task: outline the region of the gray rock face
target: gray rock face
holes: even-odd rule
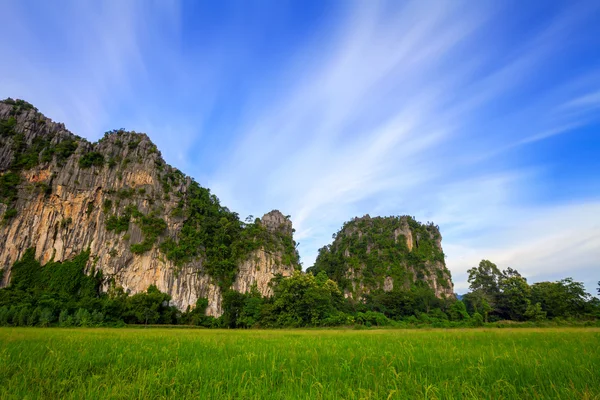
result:
[[[293,232],[292,223],[288,217],[283,215],[279,210],[273,210],[262,217],[261,221],[262,225],[266,227],[268,231],[275,232],[282,232],[283,234],[291,236]]]
[[[20,176],[15,199],[0,204],[0,219],[11,207],[17,214],[5,220],[0,227],[0,269],[4,270],[0,288],[10,283],[11,266],[30,247],[34,247],[36,256],[41,262],[66,260],[85,250],[90,249],[89,271],[94,267],[103,271],[107,283],[112,280],[132,294],[144,291],[152,284],[172,296],[172,303],[182,310],[194,306],[198,297],[208,298],[207,315],[218,316],[222,314],[221,289],[203,267],[204,259],[200,257],[183,265],[176,265],[159,250],[157,241],[150,250],[139,254],[132,253],[130,244],[141,243],[144,236],[139,226],[133,222],[123,231],[107,230],[108,219],[112,216],[121,216],[126,208],[134,208],[145,215],[156,215],[166,222],[166,229],[160,238],[177,238],[185,219],[176,212],[181,200],[185,197],[192,180],[165,163],[156,147],[146,135],[133,132],[114,131],[96,143],[90,143],[66,130],[63,124],[54,123],[34,109],[22,110],[16,114],[14,105],[0,102],[0,122],[14,118],[15,124],[12,133],[0,136],[0,176],[9,174],[21,149],[34,149],[43,142],[56,151],[52,154],[39,153],[34,166],[26,166],[15,172]],[[241,263],[233,288],[243,292],[249,290],[254,283],[265,296],[271,293],[268,282],[276,274],[288,275],[298,264],[298,259],[283,266],[279,252],[267,252],[263,250],[257,251]],[[263,223],[269,230],[276,229],[292,236],[291,222],[278,211],[272,211],[263,217]],[[64,158],[62,152],[69,140],[76,144],[76,149]],[[81,162],[86,156],[89,163]]]

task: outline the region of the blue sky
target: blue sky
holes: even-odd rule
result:
[[[72,132],[96,141],[107,130],[120,127],[148,134],[161,150],[165,159],[209,188],[239,216],[260,215],[274,208],[292,216],[304,267],[312,265],[318,248],[331,242],[331,236],[346,220],[363,215],[412,215],[422,221],[434,221],[442,228],[443,244],[458,294],[467,291],[466,270],[486,258],[505,268],[516,268],[532,282],[573,276],[594,293],[600,274],[600,6],[597,1],[469,1],[391,1],[258,1],[254,2],[138,1],[0,1],[4,19],[0,29],[0,97],[26,98],[53,120],[63,122]]]

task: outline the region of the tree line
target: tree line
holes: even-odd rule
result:
[[[35,258],[33,249],[29,249],[12,267],[10,285],[0,290],[0,326],[122,326],[126,324],[167,324],[194,325],[212,328],[265,328],[351,326],[361,327],[380,326],[409,327],[413,326],[456,327],[479,326],[517,321],[527,324],[570,323],[577,321],[594,325],[600,317],[600,300],[585,292],[583,284],[568,278],[553,282],[543,282],[531,284],[515,270],[509,268],[503,271],[490,261],[484,260],[476,267],[469,270],[470,292],[460,298],[438,298],[425,282],[417,282],[409,288],[396,288],[391,291],[375,290],[358,301],[346,298],[336,282],[323,271],[313,274],[296,271],[291,277],[276,276],[272,281],[273,297],[263,297],[255,287],[246,294],[227,289],[223,294],[223,314],[218,318],[206,316],[207,299],[199,298],[196,306],[183,312],[170,305],[171,297],[151,285],[146,292],[130,295],[112,282],[106,282],[101,272],[93,270],[86,274],[85,269],[89,259],[89,252],[83,252],[69,261],[59,262],[50,261],[43,267]],[[101,289],[108,283],[108,290]]]

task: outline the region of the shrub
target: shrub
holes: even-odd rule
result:
[[[89,168],[95,166],[102,167],[104,164],[104,155],[98,152],[89,152],[81,157],[79,161],[79,166],[82,168]]]
[[[17,188],[20,181],[20,175],[11,171],[0,176],[0,200],[8,204],[16,200],[18,192]]]
[[[58,143],[54,149],[54,154],[56,155],[58,162],[62,162],[71,156],[76,150],[78,146],[78,142],[73,139],[65,139]]]
[[[75,319],[75,324],[82,327],[86,327],[90,326],[92,321],[91,316],[88,310],[86,309],[81,308],[76,311],[74,319]]]
[[[477,312],[473,314],[471,321],[472,326],[479,327],[480,327],[484,325],[484,321],[482,315],[479,313]]]
[[[103,203],[103,204],[102,208],[104,213],[108,213],[111,210],[112,206],[112,200],[108,199],[105,199]]]
[[[4,120],[0,121],[0,137],[4,137],[11,136],[15,134],[14,128],[16,125],[16,120],[14,117],[10,117],[6,120]]]
[[[16,216],[18,214],[17,210],[13,208],[10,208],[6,210],[3,217],[4,220],[9,220]]]
[[[63,310],[60,312],[59,319],[59,326],[63,327],[67,327],[72,326],[73,322],[73,321],[69,314],[68,310]]]
[[[116,215],[112,215],[107,219],[106,226],[107,231],[113,231],[118,234],[127,231],[129,227],[130,217],[131,215],[128,214],[118,217]]]

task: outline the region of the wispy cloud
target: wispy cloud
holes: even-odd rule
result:
[[[414,2],[393,13],[370,3],[355,10],[341,28],[329,36],[330,42],[321,43],[324,53],[304,66],[301,78],[261,113],[242,120],[241,135],[231,157],[225,160],[211,183],[228,203],[241,212],[256,213],[275,206],[292,215],[305,264],[311,265],[318,247],[331,242],[330,236],[347,219],[366,213],[387,215],[409,213],[425,220],[430,218],[442,225],[449,265],[458,277],[458,288],[465,288],[465,267],[475,265],[482,258],[497,258],[498,263],[521,267],[527,275],[543,277],[542,271],[566,271],[563,257],[548,257],[542,267],[540,254],[556,254],[543,248],[555,244],[552,232],[572,232],[582,221],[586,204],[571,204],[559,213],[577,215],[558,230],[538,222],[558,211],[548,207],[534,214],[522,204],[533,190],[528,184],[540,176],[534,171],[507,171],[492,158],[523,144],[535,142],[579,127],[588,121],[572,118],[536,134],[536,130],[553,122],[547,119],[548,111],[569,99],[564,96],[547,100],[542,97],[524,97],[507,106],[506,99],[514,97],[548,60],[557,56],[564,33],[574,29],[585,13],[580,9],[564,14],[512,49],[510,57],[498,57],[484,40],[495,15],[484,8],[471,7],[468,13],[456,2],[433,7],[425,2]],[[583,253],[575,264],[584,268],[597,253],[600,244],[592,238],[596,228],[586,229],[590,241],[581,246],[562,236],[560,240],[574,244],[566,254]],[[496,239],[496,235],[482,235],[487,229],[497,233],[499,224],[506,239],[526,230],[532,237],[519,236],[522,241],[498,240],[503,246],[497,249],[479,238]],[[572,106],[589,106],[594,97],[585,98]],[[503,99],[502,107],[495,112],[499,99]]]

